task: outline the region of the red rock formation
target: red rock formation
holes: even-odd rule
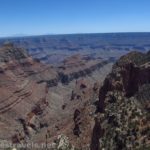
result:
[[[37,110],[37,106],[39,102],[40,110],[43,111],[46,109],[43,107],[47,107],[48,103],[46,99],[47,98],[48,88],[46,83],[38,84],[37,82],[40,80],[50,80],[54,78],[56,78],[56,72],[52,70],[49,66],[47,66],[35,61],[30,57],[28,55],[24,49],[17,48],[13,46],[13,44],[6,45],[0,49],[0,71],[1,69],[0,76],[0,111],[1,117],[5,120],[4,122],[7,128],[7,132],[6,131],[2,129],[2,131],[0,128],[0,132],[1,136],[12,137],[15,131],[15,125],[18,126],[18,119],[21,118],[27,123],[22,124],[28,126],[28,124],[35,114],[35,116],[40,112]],[[8,123],[5,123],[5,121],[7,122],[8,120]],[[32,116],[31,118],[31,114],[32,112]],[[9,127],[10,122],[11,125]],[[21,127],[17,127],[20,128],[21,131]],[[26,128],[27,131],[27,127],[23,127]],[[6,133],[10,132],[10,134]]]

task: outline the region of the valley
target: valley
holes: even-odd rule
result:
[[[117,34],[57,35],[0,39],[0,140],[15,144],[23,144],[31,142],[41,144],[51,144],[55,146],[49,149],[57,150],[61,143],[61,140],[69,146],[73,146],[79,150],[83,149],[99,150],[104,149],[108,150],[112,146],[112,150],[129,149],[137,149],[142,147],[149,148],[149,91],[150,77],[149,67],[150,33],[129,33],[123,34],[119,33]],[[29,150],[35,148],[28,148]],[[126,124],[123,124],[125,120]],[[118,144],[121,142],[121,146]]]

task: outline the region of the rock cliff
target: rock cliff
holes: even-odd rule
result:
[[[115,150],[138,149],[145,149],[150,148],[150,141],[149,139],[150,135],[149,131],[150,127],[149,116],[150,113],[149,108],[149,98],[150,76],[150,58],[149,51],[147,54],[136,52],[132,52],[122,57],[117,61],[113,67],[112,71],[106,78],[103,85],[100,89],[99,96],[99,100],[95,125],[93,132],[91,147],[92,150],[99,150],[104,149],[109,150],[111,147],[111,150]]]

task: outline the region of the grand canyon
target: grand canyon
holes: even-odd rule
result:
[[[150,150],[150,33],[107,33],[105,34],[87,34],[53,35],[19,37],[5,38],[0,38],[0,142],[10,145],[7,149],[31,150],[38,149],[34,146],[27,147],[27,144],[37,144],[41,149],[64,150]],[[25,147],[17,148],[19,144],[25,145]]]

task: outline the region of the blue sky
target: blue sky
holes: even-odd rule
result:
[[[0,0],[0,36],[30,35],[47,34],[57,34],[80,33],[87,33],[124,32],[150,32],[150,0]]]

